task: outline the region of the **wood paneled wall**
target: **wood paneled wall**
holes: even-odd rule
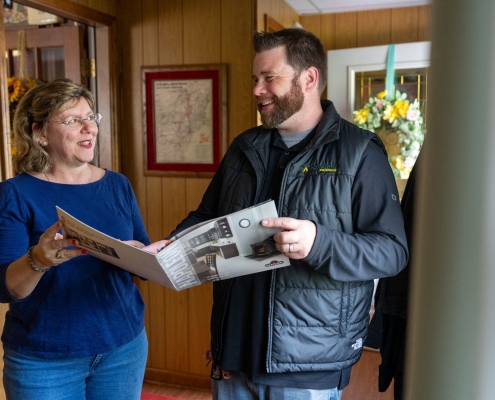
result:
[[[96,10],[114,16],[118,16],[118,9],[117,5],[119,0],[70,0],[73,2]]]
[[[257,23],[256,27],[257,31],[265,30],[264,23],[264,15],[267,14],[272,18],[285,27],[289,28],[293,26],[294,22],[299,22],[299,16],[294,9],[287,4],[284,0],[257,0]]]
[[[189,64],[226,63],[228,68],[228,143],[241,132],[253,126],[255,120],[251,78],[252,64],[251,36],[255,26],[255,0],[211,0],[207,2],[200,0],[147,0],[137,1],[123,0],[119,19],[122,44],[122,107],[124,119],[123,154],[123,172],[131,180],[151,239],[155,241],[169,234],[187,213],[197,207],[210,179],[174,177],[144,177],[143,172],[143,124],[141,66]],[[212,302],[211,285],[205,285],[178,293],[150,282],[137,282],[147,303],[146,322],[150,346],[146,379],[199,386],[209,387],[209,369],[202,353],[209,348],[209,321]]]
[[[304,16],[300,16],[300,22],[305,29],[312,32],[320,38],[326,50],[382,45],[393,43],[400,43],[422,41],[426,41],[430,39],[429,26],[430,6],[420,6],[416,7],[409,7],[368,11]]]

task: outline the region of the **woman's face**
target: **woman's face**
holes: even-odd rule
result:
[[[52,117],[47,123],[45,129],[40,135],[40,139],[47,142],[46,151],[50,156],[55,167],[78,167],[91,161],[94,156],[94,150],[96,143],[96,137],[98,133],[98,127],[95,121],[87,118],[94,115],[93,111],[85,98],[80,98],[71,107]],[[36,124],[33,124],[33,130],[36,130]]]

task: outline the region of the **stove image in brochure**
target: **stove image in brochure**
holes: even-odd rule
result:
[[[63,236],[77,238],[82,246],[92,255],[124,269],[178,291],[212,281],[226,279],[290,265],[290,260],[276,249],[273,237],[280,229],[263,227],[260,223],[263,219],[277,217],[277,213],[273,200],[225,216],[198,224],[171,238],[172,243],[156,254],[151,254],[126,244],[86,225],[57,207],[59,217],[64,223]]]

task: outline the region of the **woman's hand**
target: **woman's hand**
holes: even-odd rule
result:
[[[171,240],[161,240],[146,246],[141,248],[141,249],[150,253],[155,254],[157,253],[172,242]]]
[[[80,245],[78,241],[74,239],[64,239],[62,235],[57,232],[63,227],[62,221],[58,221],[46,230],[40,237],[40,239],[37,245],[33,247],[31,255],[33,263],[40,268],[46,268],[52,266],[56,266],[75,257],[82,255],[87,254],[86,249],[70,248],[71,247]]]
[[[30,260],[27,253],[9,265],[7,269],[5,278],[7,287],[12,297],[19,300],[25,298],[32,292],[43,276],[45,271],[51,267],[56,266],[70,259],[87,253],[86,249],[66,248],[79,245],[78,240],[70,239],[65,239],[57,231],[63,226],[62,222],[58,221],[44,232],[40,237],[38,244],[32,247]]]

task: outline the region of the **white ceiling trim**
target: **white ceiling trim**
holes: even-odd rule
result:
[[[418,6],[430,4],[432,0],[284,0],[289,5],[300,15],[321,14],[347,12],[382,9]]]

